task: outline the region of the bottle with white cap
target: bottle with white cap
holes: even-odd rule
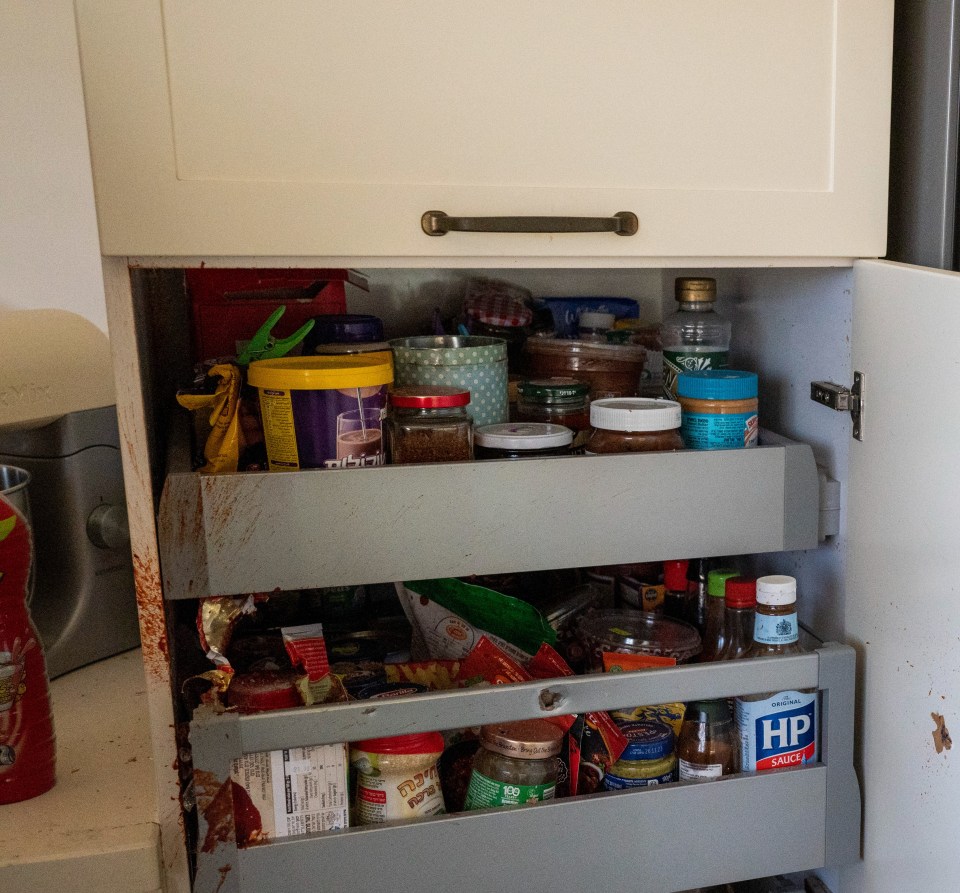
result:
[[[818,692],[814,689],[798,691],[786,691],[744,696],[736,698],[736,721],[739,739],[741,771],[756,771],[802,765],[818,761]],[[796,579],[790,576],[773,575],[758,578],[756,582],[757,600],[753,644],[744,659],[804,653],[799,643],[799,630],[796,606]]]

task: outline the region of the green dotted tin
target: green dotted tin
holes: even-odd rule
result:
[[[508,421],[507,341],[498,338],[475,336],[421,336],[392,340],[390,344],[393,351],[395,382],[396,386],[423,385],[453,386],[469,390],[472,397],[467,409],[476,427]]]

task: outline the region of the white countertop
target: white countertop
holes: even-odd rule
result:
[[[160,842],[143,670],[138,649],[88,666],[55,680],[51,686],[57,747],[57,783],[51,791],[33,799],[0,807],[0,890],[49,893],[151,893],[162,889]]]

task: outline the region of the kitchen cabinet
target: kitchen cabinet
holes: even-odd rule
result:
[[[560,264],[600,258],[603,264],[663,266],[663,258],[811,258],[880,256],[885,248],[893,0],[637,0],[489,2],[366,2],[294,0],[272,5],[252,0],[77,0],[77,17],[101,242],[106,255],[385,258],[394,266],[494,263]],[[431,237],[420,224],[428,210],[460,218],[547,216],[614,219],[622,211],[636,216],[636,234],[454,232]]]

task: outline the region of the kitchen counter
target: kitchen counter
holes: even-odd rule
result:
[[[0,806],[0,890],[36,893],[72,891],[106,893],[152,893],[163,888],[154,776],[151,755],[144,674],[139,649],[96,663],[55,680],[51,686],[57,746],[57,782],[52,790],[31,800]]]

